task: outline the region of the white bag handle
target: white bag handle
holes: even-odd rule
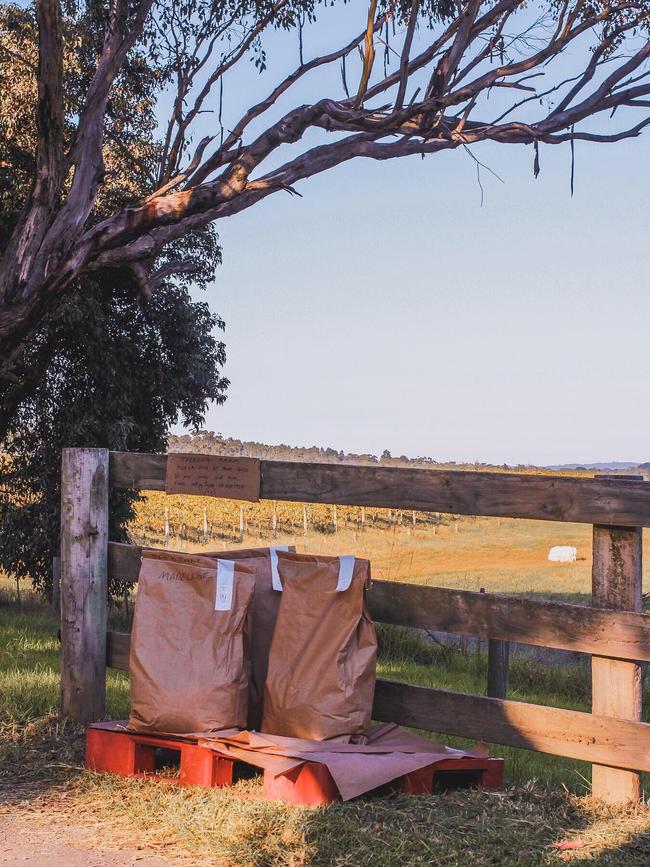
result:
[[[339,571],[336,591],[341,592],[346,590],[350,587],[353,575],[355,561],[355,557],[350,555],[339,556]]]
[[[280,592],[283,590],[279,575],[277,551],[279,550],[284,551],[289,551],[288,546],[275,546],[270,548],[270,557],[271,565],[272,583],[273,589]]]
[[[235,565],[235,561],[229,560],[217,559],[216,579],[215,610],[220,611],[227,611],[231,609],[232,605]]]

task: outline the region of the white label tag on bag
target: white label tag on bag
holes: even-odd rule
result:
[[[338,580],[336,590],[340,592],[347,590],[351,584],[355,562],[355,557],[350,555],[339,556],[339,569]]]
[[[288,546],[275,546],[270,548],[270,557],[271,565],[272,583],[273,589],[280,592],[283,590],[279,575],[277,551],[289,551]]]
[[[217,561],[216,580],[215,610],[220,611],[227,611],[231,609],[234,583],[235,561],[219,559]]]

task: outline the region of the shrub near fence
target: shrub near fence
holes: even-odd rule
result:
[[[650,617],[641,613],[641,527],[650,526],[650,485],[638,480],[572,478],[528,474],[468,472],[262,461],[260,495],[263,499],[588,523],[594,524],[593,607],[391,582],[375,582],[369,595],[370,610],[376,621],[477,637],[584,652],[592,655],[592,714],[582,712],[378,680],[373,718],[433,731],[590,761],[594,795],[612,803],[640,798],[640,771],[650,771],[650,724],[641,723],[641,661],[650,661]],[[164,490],[167,456],[67,448],[62,463],[61,601],[62,619],[62,713],[87,723],[103,716],[106,665],[128,670],[129,634],[106,633],[106,588],[108,576],[136,582],[141,548],[108,542],[108,487]]]

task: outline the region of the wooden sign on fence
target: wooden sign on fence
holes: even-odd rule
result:
[[[182,453],[171,453],[167,459],[165,490],[167,494],[188,494],[220,497],[258,502],[260,493],[260,460],[255,458],[219,456],[204,454]]]

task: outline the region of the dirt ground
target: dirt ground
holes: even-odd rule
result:
[[[14,806],[11,814],[0,812],[0,864],[4,867],[171,867],[181,862],[127,846],[115,848],[115,840],[105,841],[103,833],[104,823],[100,822],[95,825],[81,824],[55,818],[45,808],[41,811],[31,809],[22,811]]]

